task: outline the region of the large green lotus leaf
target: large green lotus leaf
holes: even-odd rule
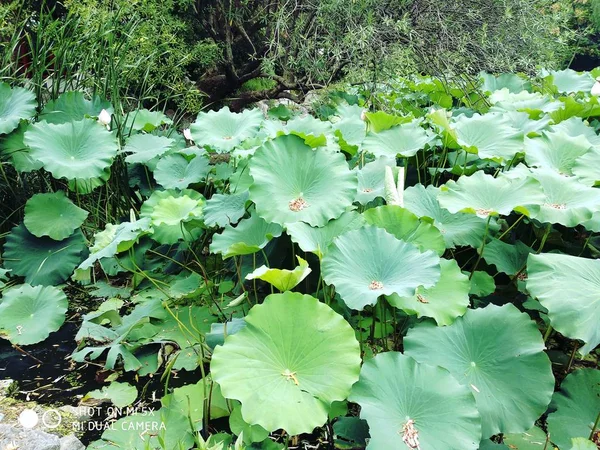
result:
[[[572,167],[572,172],[578,179],[581,183],[587,186],[596,186],[600,185],[600,164],[597,163],[600,161],[600,151],[594,149],[576,159]]]
[[[207,226],[218,226],[223,227],[230,224],[235,224],[246,214],[246,204],[249,198],[249,192],[246,190],[241,192],[232,194],[214,194],[211,198],[207,200],[204,209],[204,221]]]
[[[532,120],[527,113],[523,112],[511,111],[503,113],[502,117],[507,124],[523,132],[524,135],[539,135],[541,131],[547,129],[552,121],[551,117],[549,115],[545,115],[537,120]],[[521,141],[521,146],[523,147],[525,141]],[[524,152],[523,148],[520,152]]]
[[[550,71],[549,75],[546,79],[554,84],[558,92],[568,94],[580,92],[589,92],[596,81],[589,72],[584,72],[580,73],[570,69],[565,69],[558,71]]]
[[[594,369],[584,368],[576,370],[567,376],[562,383],[560,392],[555,393],[550,408],[553,412],[549,415],[547,420],[548,430],[551,440],[562,450],[571,448],[571,438],[589,438],[600,411],[600,371]]]
[[[151,132],[158,127],[164,124],[172,124],[172,120],[163,113],[159,111],[150,111],[146,109],[139,109],[131,112],[127,115],[124,127],[124,129],[127,133],[131,133],[133,131],[140,131]]]
[[[597,325],[600,317],[600,261],[561,254],[547,253],[548,254],[529,255],[527,263],[527,289],[532,296],[537,298],[548,311],[551,325],[558,331],[569,338],[583,340],[586,344],[579,349],[582,354],[586,354],[595,348],[600,342],[600,329]]]
[[[588,152],[592,148],[586,136],[571,136],[561,131],[557,132],[545,132],[539,137],[525,139],[525,145],[526,151],[525,160],[529,166],[552,170],[564,175],[572,175],[572,170],[576,160]]]
[[[313,226],[322,226],[332,219],[338,218],[353,201],[356,193],[357,182],[356,173],[350,170],[342,154],[329,152],[321,149],[313,150],[298,136],[281,136],[266,143],[256,151],[249,164],[251,174],[255,182],[250,187],[250,198],[256,205],[256,211],[264,220],[282,225],[297,222],[306,222]]]
[[[160,199],[154,208],[150,216],[152,221],[152,225],[157,226],[165,225],[168,226],[180,226],[180,224],[193,220],[200,220],[202,217],[202,208],[204,204],[204,197],[195,191],[191,191],[196,195],[189,195],[185,194],[177,197],[171,196]]]
[[[536,426],[523,433],[508,434],[504,434],[503,438],[503,442],[509,449],[516,450],[545,450],[549,448],[548,438],[543,430]]]
[[[167,153],[175,142],[175,140],[164,136],[158,136],[150,134],[137,134],[127,139],[126,144],[122,151],[124,153],[131,153],[124,159],[129,163],[138,163],[145,164],[151,161],[155,158]]]
[[[37,286],[33,287],[27,284],[17,286],[3,291],[3,296],[0,300],[0,337],[4,337],[14,344],[19,345],[26,345],[35,344],[44,340],[53,332],[58,330],[65,321],[68,304],[66,295],[59,289],[52,286]]]
[[[297,257],[299,265],[292,270],[285,269],[269,268],[264,265],[258,268],[246,276],[247,280],[259,279],[269,283],[282,292],[291,290],[295,287],[310,274],[311,270],[308,265],[307,261],[298,256]]]
[[[203,426],[204,408],[204,404],[205,398],[211,398],[212,382],[210,379],[205,378],[194,384],[187,385],[174,389],[172,393],[165,396],[161,399],[161,403],[165,407],[175,411],[187,418],[192,422],[194,430],[202,430]]]
[[[491,304],[482,309],[468,310],[466,314],[447,327],[435,327],[425,323],[410,330],[404,340],[405,353],[424,363],[441,366],[449,370],[460,383],[469,387],[474,394],[482,420],[482,433],[484,438],[500,433],[519,433],[529,430],[540,415],[546,411],[554,389],[554,379],[549,358],[544,352],[544,342],[535,322],[510,303],[501,307]]]
[[[212,356],[211,371],[214,380],[220,385],[224,396],[241,401],[243,421],[252,425],[259,424],[268,431],[284,429],[291,435],[312,432],[315,427],[321,426],[327,421],[328,411],[332,402],[346,399],[352,386],[358,379],[360,368],[360,352],[354,331],[346,321],[329,307],[311,296],[288,292],[268,296],[263,304],[254,306],[245,318],[246,326],[235,334],[227,337],[223,346],[216,347]]]
[[[251,254],[259,251],[266,246],[272,238],[280,236],[283,230],[280,225],[272,223],[268,223],[254,212],[249,218],[243,220],[235,227],[229,225],[225,226],[223,232],[214,235],[210,247],[211,253],[221,253],[225,259],[233,256]]]
[[[6,83],[0,83],[0,135],[9,133],[18,127],[20,121],[24,119],[27,120],[35,115],[37,105],[34,93],[26,89],[18,87],[12,88]]]
[[[395,294],[387,297],[388,302],[393,306],[402,310],[409,314],[415,314],[419,317],[432,317],[439,326],[449,325],[458,317],[464,314],[470,304],[469,295],[471,284],[468,277],[462,273],[455,260],[440,259],[441,273],[440,278],[434,286],[430,288],[417,287],[415,295],[408,297],[401,297]]]
[[[87,248],[85,242],[85,238],[79,229],[69,237],[61,241],[57,241],[47,237],[38,238],[30,233],[23,224],[14,227],[6,238],[3,255],[4,267],[12,270],[12,274],[25,277],[26,282],[33,285],[58,285],[67,279],[78,265],[87,255]]]
[[[441,256],[445,251],[445,244],[443,236],[437,228],[430,223],[421,220],[409,210],[396,205],[386,205],[370,209],[362,213],[367,223],[384,229],[398,239],[414,244],[421,250],[433,250]]]
[[[217,318],[213,316],[208,307],[204,306],[187,306],[185,307],[172,307],[166,318],[162,321],[160,330],[153,338],[153,340],[162,342],[167,341],[175,342],[181,348],[188,348],[202,341],[202,336],[210,331],[212,323],[216,322]]]
[[[297,243],[303,251],[315,253],[321,259],[335,238],[347,231],[354,230],[362,227],[366,222],[363,216],[354,211],[347,211],[338,218],[330,221],[324,227],[312,227],[306,223],[300,222],[288,224],[286,230],[293,242]]]
[[[356,310],[362,310],[368,305],[374,305],[380,296],[396,294],[405,297],[413,296],[420,285],[426,288],[433,287],[440,277],[440,259],[433,251],[421,252],[416,245],[399,240],[381,228],[369,226],[357,230],[347,232],[336,238],[322,260],[322,276],[327,283],[333,284],[347,306]]]
[[[347,145],[357,147],[361,144],[365,137],[367,125],[365,121],[361,119],[364,109],[357,105],[342,105],[337,107],[336,116],[340,119],[333,123],[333,128],[336,132],[343,140]]]
[[[460,213],[452,214],[448,210],[441,207],[437,199],[440,189],[430,185],[426,189],[423,185],[419,184],[408,188],[404,193],[404,206],[419,217],[432,219],[435,226],[441,233],[448,248],[453,248],[457,246],[465,246],[480,247],[485,232],[486,221],[476,215],[465,213]],[[493,219],[490,223],[490,230],[496,230],[499,228]]]
[[[355,200],[364,205],[378,197],[384,197],[385,171],[388,166],[396,169],[396,163],[395,158],[385,157],[381,157],[372,162],[368,163],[359,169],[355,169],[358,179],[358,188]]]
[[[400,116],[391,114],[384,111],[373,111],[375,112],[365,111],[364,115],[366,121],[369,125],[369,129],[377,133],[391,128],[396,125],[409,123],[414,120],[414,116]]]
[[[526,265],[528,255],[534,251],[521,241],[516,241],[514,245],[506,243],[497,239],[493,239],[487,243],[483,251],[483,257],[486,262],[491,265],[495,265],[498,271],[513,276],[520,272]]]
[[[80,227],[88,216],[88,212],[78,207],[68,198],[62,190],[55,193],[48,193],[36,194],[29,199],[25,206],[24,224],[28,231],[37,237],[48,236],[55,240],[62,240],[70,236],[76,229]]]
[[[503,73],[498,76],[492,74],[481,72],[478,77],[482,80],[481,90],[492,93],[495,91],[505,88],[511,93],[519,93],[522,91],[531,91],[531,83],[527,80],[513,73]]]
[[[0,155],[9,157],[14,168],[19,172],[31,172],[42,168],[43,164],[39,161],[32,158],[30,154],[29,149],[24,142],[24,133],[29,124],[22,121],[19,126],[9,134],[4,136],[0,136]]]
[[[484,115],[474,114],[471,118],[464,115],[458,117],[454,126],[456,131],[458,143],[468,152],[473,153],[477,153],[480,158],[485,159],[492,159],[500,161],[510,161],[515,155],[524,151],[524,132],[512,127],[504,117],[502,113],[490,113]]]
[[[462,175],[457,182],[451,180],[441,187],[438,199],[440,205],[452,213],[465,212],[471,213],[483,218],[493,215],[509,215],[513,210],[528,216],[539,210],[539,204],[544,201],[544,195],[539,182],[531,178],[516,179],[502,178],[496,178],[479,171],[468,177]]]
[[[176,190],[154,191],[150,197],[145,201],[140,210],[140,217],[152,219],[152,239],[162,244],[174,244],[181,240],[192,241],[198,238],[202,232],[202,223],[203,207],[205,200],[201,194],[191,189],[185,189],[181,191]]]
[[[200,182],[206,179],[210,169],[208,157],[196,156],[189,161],[185,156],[176,153],[165,156],[159,160],[153,173],[156,181],[166,189],[185,189],[191,184]]]
[[[532,218],[544,223],[560,224],[569,227],[575,227],[588,220],[592,217],[594,211],[598,210],[600,206],[600,190],[582,185],[575,177],[566,177],[550,170],[535,170],[531,176],[541,183],[545,197],[538,212],[532,214]]]
[[[405,157],[413,157],[418,151],[422,149],[430,142],[431,138],[423,128],[416,122],[398,125],[378,133],[370,132],[367,135],[362,144],[361,149],[378,157],[390,157],[394,158],[398,155]]]
[[[551,132],[563,132],[572,137],[585,136],[591,146],[600,146],[600,136],[597,135],[593,128],[582,121],[581,118],[573,117],[551,126]]]
[[[258,109],[249,109],[239,113],[232,113],[227,106],[218,111],[202,112],[199,113],[195,122],[191,124],[190,131],[194,141],[199,147],[207,147],[219,153],[228,152],[232,150],[244,141],[257,133],[263,120],[262,112]]]
[[[537,117],[541,112],[550,112],[558,110],[562,107],[562,103],[539,93],[531,93],[524,91],[517,93],[512,93],[506,88],[493,92],[488,101],[493,105],[489,112],[520,111],[526,112]]]
[[[107,224],[104,230],[96,233],[94,237],[94,244],[91,248],[89,257],[80,264],[78,268],[84,270],[90,268],[97,261],[103,258],[114,257],[117,253],[125,251],[131,248],[140,237],[151,232],[150,225],[150,219],[146,218],[142,218],[134,222],[124,222],[118,225],[111,224]]]
[[[79,121],[88,117],[98,117],[103,109],[109,112],[113,111],[112,105],[108,101],[102,100],[99,96],[94,96],[91,100],[87,100],[82,92],[74,91],[62,93],[56,100],[52,100],[47,103],[40,115],[39,119],[54,124],[60,124],[75,121]]]
[[[285,125],[278,121],[268,121],[264,123],[264,132],[269,136],[274,137],[286,135],[294,135],[299,137],[304,140],[305,144],[313,148],[327,145],[328,142],[327,137],[332,132],[332,126],[330,122],[322,121],[310,115],[302,117],[296,117],[286,123]]]
[[[24,142],[30,149],[30,156],[42,162],[44,169],[52,173],[55,178],[80,179],[84,180],[102,176],[103,172],[111,165],[114,157],[117,153],[117,142],[115,136],[92,119],[84,119],[80,121],[58,124],[52,124],[45,122],[40,122],[30,126],[25,133]]]
[[[419,363],[412,358],[397,352],[385,352],[377,355],[364,363],[360,373],[360,379],[353,387],[349,400],[361,406],[360,416],[368,422],[371,438],[366,450],[415,449],[446,450],[478,450],[481,437],[481,420],[472,394],[466,386],[459,384],[447,370],[441,368]]]

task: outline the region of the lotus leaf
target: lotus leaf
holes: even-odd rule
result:
[[[91,119],[84,119],[79,121],[56,124],[41,122],[29,126],[24,135],[24,142],[30,149],[31,159],[42,161],[44,169],[52,173],[55,178],[66,178],[70,180],[80,179],[85,180],[101,177],[104,171],[111,165],[118,148],[115,136]]]
[[[262,114],[259,109],[247,110],[240,113],[232,113],[227,106],[217,111],[203,112],[199,113],[195,122],[191,124],[190,131],[194,141],[198,146],[207,147],[218,153],[230,152],[232,150],[244,141],[257,133],[263,119]]]
[[[12,88],[6,83],[0,83],[0,135],[9,133],[18,127],[20,121],[29,119],[35,115],[37,105],[35,95],[30,91],[26,89],[18,87]]]
[[[585,136],[579,136],[573,137],[561,131],[554,132],[545,132],[539,137],[525,139],[526,154],[525,159],[529,166],[553,170],[562,175],[572,175],[572,171],[577,159],[586,154],[591,148],[589,141]]]
[[[246,276],[247,280],[259,279],[269,283],[282,292],[291,290],[295,287],[310,274],[311,270],[307,262],[303,259],[297,256],[299,266],[292,270],[272,268],[263,265]]]
[[[484,308],[471,310],[447,327],[432,327],[424,323],[410,330],[404,340],[405,353],[420,362],[445,367],[462,384],[470,388],[474,395],[482,420],[482,435],[486,438],[498,433],[519,433],[529,430],[540,415],[546,411],[554,389],[554,379],[549,358],[544,352],[544,343],[535,323],[510,303],[501,307],[491,304]]]
[[[422,252],[413,244],[399,240],[381,228],[370,226],[347,232],[336,238],[322,261],[322,276],[327,283],[333,284],[347,306],[353,309],[362,310],[368,305],[374,305],[380,296],[396,294],[403,297],[413,296],[420,285],[426,288],[433,287],[440,277],[440,259],[433,251]]]
[[[207,226],[223,226],[236,224],[242,218],[246,212],[246,204],[249,198],[248,190],[232,194],[216,194],[207,200],[204,210],[204,221]]]
[[[14,275],[24,276],[26,282],[33,285],[58,285],[67,279],[78,265],[88,255],[84,237],[80,229],[64,240],[57,241],[47,237],[38,238],[30,233],[23,224],[13,228],[7,237],[4,246],[4,252],[2,256],[6,268],[11,269]]]
[[[596,325],[600,318],[600,297],[598,293],[600,289],[600,261],[562,254],[546,253],[548,254],[529,255],[527,263],[527,289],[534,298],[535,296],[547,310],[551,325],[559,332],[570,338],[583,340],[585,344],[580,350],[584,355],[594,349],[600,342],[600,328]]]
[[[324,227],[312,227],[304,222],[299,222],[287,225],[287,232],[290,236],[293,242],[296,242],[303,251],[315,253],[320,259],[325,254],[328,248],[336,237],[347,231],[354,230],[362,227],[366,223],[364,216],[352,211],[347,211],[338,218],[330,221]]]
[[[313,226],[324,226],[329,220],[338,218],[352,202],[356,193],[357,179],[355,173],[350,170],[342,154],[328,152],[320,149],[314,150],[304,143],[302,139],[296,136],[282,136],[266,143],[256,151],[249,164],[251,174],[255,182],[250,188],[250,199],[255,203],[258,215],[267,221],[282,225],[297,222],[306,222]]]
[[[571,448],[571,438],[589,438],[595,423],[598,430],[596,421],[600,410],[600,371],[592,369],[584,368],[575,371],[568,375],[561,385],[561,390],[554,394],[550,408],[553,412],[547,418],[548,429],[551,439],[561,450]]]
[[[12,343],[18,345],[28,345],[35,344],[44,340],[53,332],[58,330],[65,322],[68,303],[67,298],[63,291],[52,286],[33,286],[26,284],[4,290],[3,296],[0,300],[0,337],[5,337]]]
[[[403,310],[409,314],[416,314],[418,318],[424,316],[433,318],[439,326],[449,325],[458,317],[465,313],[470,304],[469,295],[471,285],[467,276],[463,274],[455,260],[440,259],[441,275],[437,283],[431,288],[418,287],[414,295],[410,297],[401,297],[395,294],[387,297],[388,302],[393,306]]]
[[[405,208],[411,211],[419,217],[432,219],[435,226],[441,233],[448,248],[453,248],[457,246],[465,246],[480,247],[485,231],[486,225],[485,220],[475,215],[460,212],[455,214],[450,213],[448,210],[441,207],[437,199],[440,189],[430,185],[426,188],[419,184],[413,187],[409,187],[404,194]],[[493,220],[489,225],[490,229],[494,230],[499,228]]]
[[[146,164],[151,163],[154,167],[155,165],[152,160],[168,152],[174,144],[175,140],[162,136],[158,136],[150,134],[137,134],[127,139],[126,144],[122,151],[124,153],[130,153],[125,159],[128,163],[135,163]]]
[[[24,142],[24,133],[28,126],[29,125],[22,122],[14,131],[9,134],[4,136],[0,136],[0,155],[9,157],[15,169],[19,172],[31,172],[39,169],[43,167],[43,164],[39,161],[35,160],[31,157],[29,149]]]
[[[559,92],[568,94],[580,91],[589,92],[596,81],[594,79],[589,72],[579,73],[571,69],[564,69],[566,70],[554,71],[549,71],[549,78]]]
[[[136,388],[128,383],[118,382],[113,381],[109,385],[102,388],[91,391],[86,394],[85,398],[102,399],[109,399],[117,408],[124,408],[134,402],[138,396],[138,392]]]
[[[201,156],[196,156],[189,161],[185,156],[176,153],[167,155],[159,160],[154,171],[154,177],[158,183],[166,189],[185,189],[191,184],[200,182],[205,180],[210,169],[208,158]]]
[[[413,157],[419,150],[424,149],[431,139],[427,132],[416,122],[398,125],[391,128],[375,133],[371,131],[367,135],[362,144],[361,149],[378,157],[390,157],[394,158],[398,155],[404,157]]]
[[[438,229],[433,225],[425,221],[421,221],[417,216],[407,209],[394,205],[386,205],[367,210],[363,214],[367,223],[384,229],[398,239],[414,244],[421,250],[433,250],[441,256],[445,250],[445,243],[442,235]]]
[[[24,224],[28,231],[37,237],[48,236],[53,239],[60,241],[70,236],[76,229],[80,227],[88,216],[88,212],[76,206],[72,201],[68,199],[63,191],[58,191],[55,193],[47,193],[37,194],[31,197],[27,202],[25,206],[25,211]]]
[[[539,182],[531,178],[515,179],[495,178],[480,171],[472,175],[460,177],[456,182],[452,180],[441,187],[441,191],[438,196],[438,201],[442,207],[448,209],[451,213],[466,212],[471,213],[483,218],[487,218],[491,215],[509,215],[513,210],[528,216],[538,211],[539,206],[545,199]]]
[[[268,296],[263,304],[254,306],[245,318],[246,326],[235,334],[227,337],[224,345],[215,348],[211,364],[213,379],[220,385],[224,396],[242,401],[241,411],[243,420],[250,425],[260,425],[269,432],[282,428],[292,435],[309,432],[327,421],[328,411],[333,401],[344,400],[357,380],[360,369],[360,354],[354,331],[344,319],[330,308],[311,296],[288,292]]]
[[[214,253],[221,253],[224,258],[255,253],[265,247],[272,238],[280,236],[283,230],[278,224],[268,223],[255,213],[253,213],[250,218],[240,221],[236,227],[226,225],[222,233],[214,235],[210,247],[210,251]]]
[[[500,161],[510,161],[516,154],[524,152],[524,132],[512,127],[508,120],[505,119],[503,113],[489,113],[484,115],[475,114],[471,117],[461,116],[456,120],[455,127],[458,143],[467,151],[473,153],[477,153],[480,158],[485,159],[492,159]]]
[[[150,111],[146,109],[139,109],[133,111],[128,114],[124,126],[124,130],[129,133],[133,131],[144,131],[149,133],[164,124],[172,124],[172,120],[163,113],[159,111]]]
[[[372,162],[366,164],[360,169],[356,169],[358,180],[358,189],[355,200],[364,205],[378,197],[384,197],[384,191],[385,171],[387,166],[394,168],[396,167],[396,162],[394,158],[382,157]]]
[[[377,355],[363,364],[358,382],[354,385],[349,399],[361,406],[361,417],[368,422],[371,438],[366,450],[412,449],[457,450],[478,449],[481,436],[481,420],[472,394],[466,386],[462,385],[447,371],[441,368],[419,363],[412,358],[397,352],[385,352]]]
[[[150,225],[150,220],[146,218],[138,220],[134,222],[124,222],[118,225],[107,224],[105,230],[96,233],[94,245],[90,249],[90,254],[88,258],[79,265],[79,269],[88,269],[97,261],[103,258],[108,258],[114,256],[118,253],[130,249],[140,237],[151,232]]]
[[[536,426],[523,433],[517,434],[505,434],[503,437],[503,442],[509,449],[520,450],[546,450],[550,445],[548,441],[548,438],[543,430]]]
[[[495,238],[486,244],[483,253],[484,260],[489,264],[495,265],[499,272],[505,273],[508,275],[513,276],[520,272],[525,267],[529,253],[534,251],[521,241],[516,241],[515,244],[508,244]]]
[[[84,96],[82,92],[70,91],[62,94],[55,100],[50,100],[46,105],[40,115],[40,119],[52,124],[61,124],[73,121],[79,121],[85,118],[95,118],[99,116],[102,110],[107,110],[109,113],[113,111],[112,105],[108,101],[102,100],[99,96],[94,96],[91,100],[87,100]]]

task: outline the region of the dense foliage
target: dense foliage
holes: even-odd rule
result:
[[[234,111],[263,98],[285,97],[302,100],[309,91],[342,80],[353,82],[379,81],[417,72],[444,77],[453,73],[475,75],[482,70],[494,73],[509,71],[533,73],[539,65],[549,69],[562,67],[573,57],[588,29],[584,24],[574,32],[577,11],[567,0],[453,1],[413,0],[338,0],[295,2],[263,0],[166,0],[137,0],[40,2],[13,1],[0,6],[0,35],[1,77],[10,80],[23,75],[23,66],[39,87],[67,83],[67,89],[83,88],[94,93],[99,92],[117,107],[121,96],[133,97],[140,101],[157,100],[194,114],[202,103],[213,107],[227,100]]]
[[[0,83],[0,145],[4,206],[24,196],[24,207],[3,211],[4,240],[0,273],[0,336],[19,348],[41,343],[64,324],[72,286],[89,291],[90,303],[80,310],[74,362],[99,364],[107,384],[87,397],[108,399],[118,406],[153,404],[151,398],[125,379],[161,376],[165,386],[155,415],[125,415],[88,449],[275,449],[298,445],[300,435],[327,448],[418,449],[550,448],[551,442],[561,450],[595,447],[599,443],[598,350],[600,256],[600,147],[596,74],[565,71],[543,71],[535,77],[480,74],[475,84],[446,84],[432,77],[408,77],[368,91],[358,87],[328,94],[313,115],[300,115],[283,106],[262,110],[200,112],[188,130],[177,130],[165,114],[141,109],[124,115],[104,99],[68,91],[36,111],[39,100],[31,90]],[[171,389],[170,378],[182,372],[195,374],[194,383]],[[147,433],[129,432],[135,425],[153,429]]]

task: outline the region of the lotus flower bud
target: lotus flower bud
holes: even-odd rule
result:
[[[111,115],[106,109],[102,109],[102,110],[98,116],[98,120],[96,121],[102,125],[107,127],[107,129],[110,129],[111,117]]]
[[[188,128],[187,128],[183,130],[183,135],[185,139],[189,141],[193,141],[193,140],[190,129]]]
[[[362,121],[366,121],[367,120],[366,111],[367,110],[362,110],[361,113],[360,118]]]
[[[598,77],[597,76],[596,81],[591,90],[591,95],[594,96],[600,96],[600,77]]]

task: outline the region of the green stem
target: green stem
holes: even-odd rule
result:
[[[509,228],[498,237],[498,240],[500,240],[514,228],[525,216],[523,215],[521,215]]]
[[[547,341],[551,334],[553,330],[553,327],[550,325],[549,325],[543,337],[544,344]]]
[[[472,279],[473,275],[477,268],[482,258],[486,243],[487,237],[489,230],[489,226],[491,218],[491,215],[489,215],[487,220],[481,247],[478,253],[479,253],[478,257],[473,268],[469,277],[469,279]]]
[[[594,434],[599,423],[600,419],[600,411],[599,411],[595,421],[591,432],[589,438],[589,440],[593,440]]]
[[[544,247],[551,230],[551,224],[548,224],[545,232],[543,236],[541,241],[540,246],[537,251],[536,254],[540,254]]]

